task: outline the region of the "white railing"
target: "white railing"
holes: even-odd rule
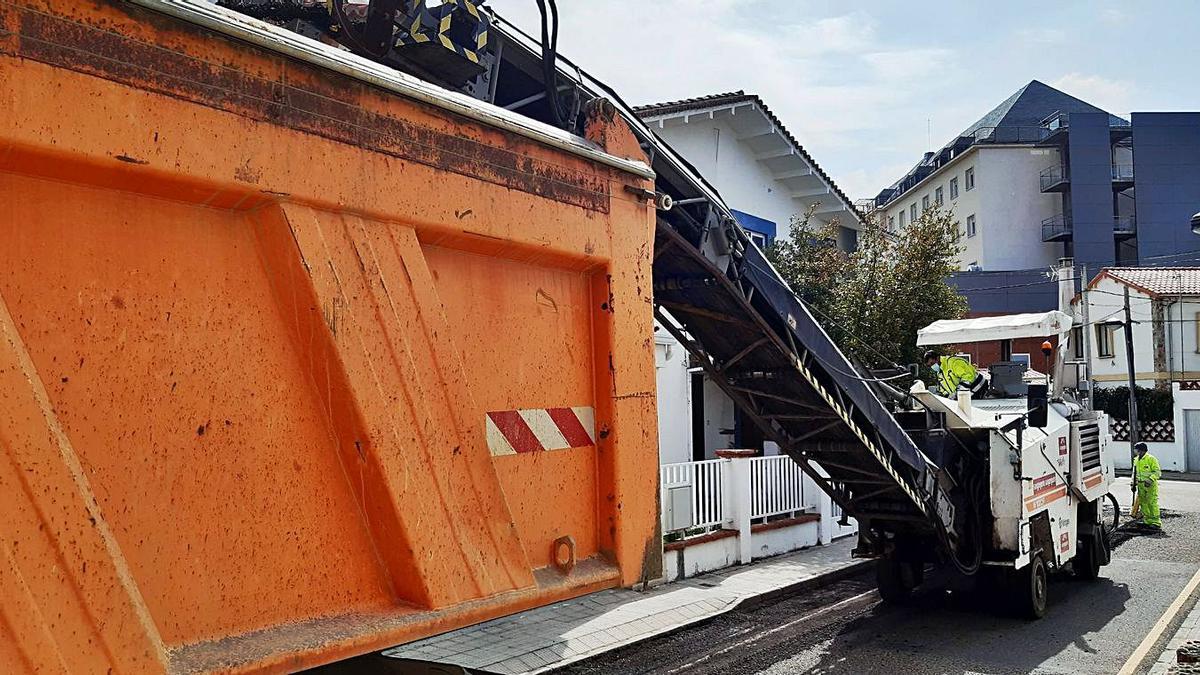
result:
[[[837,538],[856,533],[857,525],[851,518],[845,526],[839,523],[843,511],[788,456],[754,456],[748,451],[730,450],[718,459],[661,465],[660,469],[662,530],[671,544],[688,545],[686,535],[698,535],[716,528],[735,534],[736,561],[744,564],[764,555],[775,555],[811,545],[828,544]],[[706,550],[690,564],[691,574],[731,564],[729,543],[718,545],[719,550]],[[790,515],[809,515],[801,523],[778,523],[797,527],[782,538],[768,521]],[[764,539],[755,543],[755,530],[761,526]],[[694,536],[698,544],[710,542]],[[827,476],[819,466],[813,466],[823,476]]]
[[[713,526],[724,524],[730,520],[728,505],[728,468],[729,460],[721,459],[661,465],[660,469],[661,483],[664,494],[664,505],[669,490],[681,488],[690,488],[692,518],[687,526],[674,529],[687,529]]]
[[[804,475],[799,465],[787,456],[750,457],[750,518],[760,518],[802,511],[808,508],[818,506],[806,500]]]

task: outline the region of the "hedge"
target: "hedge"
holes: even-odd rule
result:
[[[1138,417],[1140,422],[1159,421],[1173,421],[1173,395],[1170,389],[1160,389],[1137,386],[1136,393],[1138,408]],[[1112,388],[1096,388],[1094,392],[1093,408],[1102,410],[1115,419],[1128,420],[1128,386]]]

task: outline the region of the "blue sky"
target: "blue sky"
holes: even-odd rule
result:
[[[786,0],[560,0],[559,51],[617,89],[629,103],[638,104],[741,89],[759,95],[852,198],[871,196],[909,169],[929,146],[939,147],[1031,79],[1040,80],[1119,115],[1148,110],[1200,110],[1200,3],[1192,1],[1117,3],[1095,2],[813,2]],[[490,0],[490,6],[536,36],[539,24],[534,0]]]

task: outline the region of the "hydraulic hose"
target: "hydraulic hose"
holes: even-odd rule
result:
[[[972,558],[969,563],[965,563],[960,559],[952,546],[949,534],[940,518],[935,517],[939,534],[956,569],[965,576],[973,576],[979,569],[982,562],[982,556],[983,540],[981,536],[982,522],[978,507],[980,495],[980,479],[976,476],[971,484],[972,488],[967,490],[969,507],[973,526],[971,538],[973,543]]]

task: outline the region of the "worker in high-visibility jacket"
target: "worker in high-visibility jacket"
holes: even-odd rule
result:
[[[938,386],[937,390],[940,395],[949,398],[956,398],[959,387],[967,389],[972,392],[972,398],[980,398],[987,392],[987,380],[969,361],[957,356],[939,356],[934,350],[929,350],[924,353],[925,364],[934,371]]]
[[[1134,464],[1134,478],[1136,482],[1136,493],[1138,506],[1144,525],[1157,528],[1161,526],[1161,522],[1158,501],[1158,483],[1161,477],[1161,471],[1159,461],[1149,453],[1146,443],[1139,443],[1135,445],[1136,457]]]

